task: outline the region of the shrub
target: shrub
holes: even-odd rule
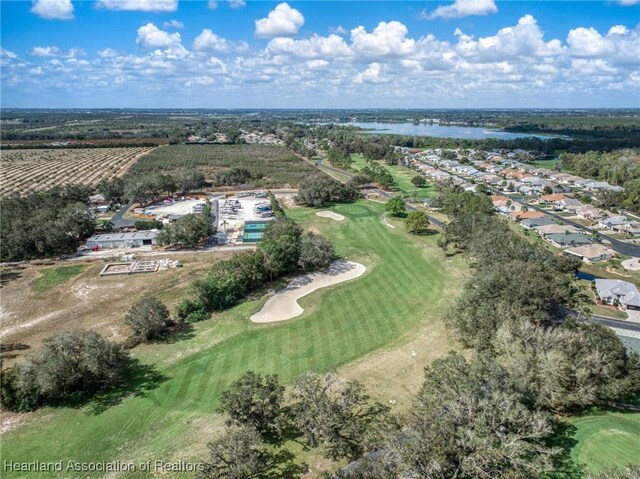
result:
[[[138,230],[162,229],[163,225],[162,221],[156,220],[136,220],[134,223],[134,227]]]
[[[125,318],[125,323],[133,328],[135,336],[145,342],[160,337],[167,332],[170,322],[170,315],[168,310],[164,304],[158,300],[151,298],[148,298],[137,301],[131,308]]]
[[[175,315],[177,320],[188,323],[192,323],[202,321],[207,319],[211,316],[207,311],[203,303],[189,299],[185,299],[179,303],[176,307]]]
[[[335,250],[330,240],[323,236],[308,232],[302,236],[301,241],[300,257],[299,264],[302,269],[323,269],[329,266],[335,258]]]
[[[129,370],[130,363],[129,358],[120,345],[109,342],[94,332],[78,330],[61,333],[45,339],[41,348],[29,354],[23,363],[16,366],[7,373],[3,373],[2,386],[2,400],[5,407],[18,411],[32,410],[42,404],[62,404],[87,397],[96,392],[114,385],[120,381]]]

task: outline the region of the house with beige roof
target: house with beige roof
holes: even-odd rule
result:
[[[534,228],[538,233],[539,235],[544,236],[551,234],[575,233],[579,233],[581,231],[573,225],[561,224],[548,224],[546,225],[542,225]]]
[[[592,263],[608,260],[615,256],[615,252],[610,248],[600,244],[591,244],[582,246],[574,247],[564,250],[564,254],[579,257],[583,262]]]

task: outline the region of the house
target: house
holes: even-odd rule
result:
[[[509,201],[511,201],[507,197],[499,195],[491,195],[489,197],[493,204],[494,208],[503,207],[501,206],[506,206]]]
[[[592,220],[599,220],[602,216],[602,211],[595,207],[590,205],[583,205],[583,206],[576,208],[575,212],[578,217],[583,219]]]
[[[87,239],[86,245],[90,248],[103,249],[118,248],[135,247],[155,245],[157,241],[158,230],[149,230],[132,233],[116,233],[96,234]]]
[[[635,285],[621,280],[605,279],[596,279],[595,284],[598,295],[605,303],[618,306],[622,309],[640,309],[640,293]]]
[[[553,202],[553,208],[556,210],[574,212],[580,207],[584,205],[578,199],[571,198],[564,198],[564,199]]]
[[[548,225],[554,225],[553,221],[549,216],[544,216],[540,218],[523,219],[520,224],[523,228],[528,229],[532,229],[543,226]]]
[[[539,211],[533,210],[526,211],[519,211],[510,213],[511,217],[517,221],[521,221],[525,219],[537,219],[546,216],[545,214]]]
[[[523,178],[522,177],[522,182],[530,186],[537,186],[541,187],[545,186],[545,181],[542,179],[538,177],[534,176],[528,176]]]
[[[545,236],[551,234],[578,233],[581,231],[573,225],[557,224],[554,223],[552,224],[541,225],[533,228],[542,236]]]
[[[545,234],[545,239],[554,245],[561,248],[565,248],[584,245],[591,244],[591,240],[586,235],[579,233],[555,233],[546,235]]]
[[[600,219],[599,226],[613,230],[618,230],[622,228],[629,223],[628,217],[621,215],[617,215]]]
[[[535,196],[540,194],[543,192],[543,188],[539,186],[530,186],[524,185],[520,187],[519,186],[518,190],[520,193],[526,196]]]
[[[558,194],[550,194],[541,196],[538,201],[541,204],[553,204],[554,202],[563,200],[567,198],[566,196],[560,193],[556,193]]]
[[[630,221],[630,222],[625,225],[624,225],[619,229],[617,231],[635,236],[639,236],[640,234],[640,223],[635,221]]]
[[[612,249],[600,244],[592,244],[566,249],[563,254],[576,256],[586,263],[593,263],[601,261],[605,261],[613,257],[615,253]]]

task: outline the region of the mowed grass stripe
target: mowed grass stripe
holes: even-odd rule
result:
[[[339,253],[366,264],[370,268],[362,278],[316,292],[300,301],[306,309],[303,317],[284,323],[265,326],[249,324],[248,317],[261,306],[263,300],[249,301],[196,326],[196,336],[173,344],[144,346],[135,353],[148,362],[159,364],[167,380],[144,396],[128,398],[98,415],[72,409],[44,410],[39,415],[53,414],[50,420],[32,424],[7,434],[4,443],[3,458],[19,461],[77,459],[96,461],[156,459],[169,452],[188,458],[196,443],[201,445],[209,438],[191,430],[187,420],[209,418],[218,404],[220,393],[246,370],[277,374],[288,384],[307,369],[326,370],[339,367],[395,342],[415,331],[417,326],[423,324],[431,304],[443,301],[441,293],[444,282],[444,258],[434,254],[431,263],[426,260],[421,248],[436,248],[435,237],[419,239],[420,247],[410,241],[404,232],[387,228],[378,221],[383,207],[369,202],[359,202],[352,205],[343,205],[334,209],[348,218],[342,225],[317,222],[313,210],[294,209],[290,213],[303,224],[316,227],[335,241]],[[179,360],[165,361],[179,353],[184,354]],[[217,338],[215,344],[209,345],[212,337]]]
[[[603,412],[572,419],[572,424],[577,428],[573,437],[577,442],[571,451],[571,455],[578,464],[583,465],[587,472],[596,473],[606,468],[628,464],[640,464],[640,413]]]

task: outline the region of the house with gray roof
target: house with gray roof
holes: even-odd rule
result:
[[[523,228],[527,229],[531,229],[546,225],[550,225],[554,224],[553,220],[547,216],[539,218],[534,218],[526,219],[522,220],[520,224]]]
[[[587,236],[579,233],[557,233],[555,234],[550,234],[545,236],[545,239],[557,247],[564,248],[585,245],[593,243]]]
[[[605,303],[619,306],[623,309],[640,309],[640,293],[634,284],[620,280],[610,279],[596,279],[595,284],[598,295]]]

